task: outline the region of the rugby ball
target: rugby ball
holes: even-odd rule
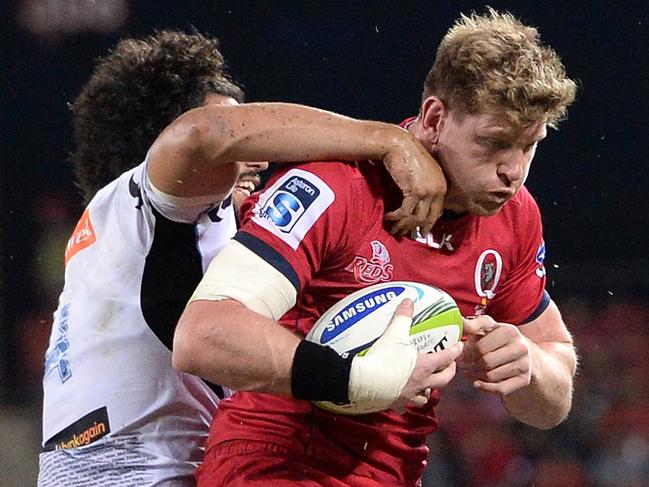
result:
[[[382,335],[390,321],[399,303],[408,297],[415,303],[412,324],[410,330],[411,341],[420,353],[433,353],[451,346],[458,342],[462,335],[462,317],[455,301],[445,292],[437,288],[419,283],[404,281],[377,284],[364,288],[353,293],[336,303],[319,318],[305,338],[309,341],[332,348],[343,357],[365,353],[370,346]],[[333,412],[347,414],[366,414],[373,411],[366,410],[353,403],[343,404],[336,404],[329,402],[315,402],[318,406]]]

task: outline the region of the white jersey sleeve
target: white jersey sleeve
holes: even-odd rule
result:
[[[201,215],[217,208],[221,201],[220,197],[213,195],[208,195],[192,197],[179,197],[165,193],[156,187],[151,181],[145,169],[141,185],[143,192],[156,210],[164,217],[172,221],[182,223],[194,223],[199,219]]]

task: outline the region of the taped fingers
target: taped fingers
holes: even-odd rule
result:
[[[418,355],[415,347],[411,344],[409,335],[414,305],[411,299],[405,299],[399,304],[391,321],[383,335],[372,345],[364,356],[355,356],[352,361],[349,383],[349,399],[360,404],[364,402],[371,402],[377,410],[388,407],[399,398],[415,367]]]

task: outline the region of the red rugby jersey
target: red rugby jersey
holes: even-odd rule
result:
[[[550,299],[545,292],[544,249],[540,216],[536,203],[524,187],[496,216],[446,218],[436,224],[431,235],[413,239],[392,236],[383,221],[384,214],[400,205],[402,196],[380,163],[315,163],[283,167],[271,180],[264,191],[248,200],[242,209],[242,225],[236,239],[282,272],[293,284],[298,292],[297,304],[280,321],[288,328],[304,336],[320,315],[336,302],[354,291],[372,284],[387,281],[414,281],[439,287],[453,296],[464,316],[487,313],[498,321],[519,324],[541,313]],[[213,424],[209,446],[232,439],[262,440],[311,455],[335,476],[344,471],[373,478],[385,485],[397,482],[413,485],[423,472],[427,455],[424,437],[438,428],[433,409],[439,397],[435,393],[428,405],[400,416],[390,411],[362,416],[344,416],[328,413],[304,401],[256,393],[238,393],[230,400],[223,402]]]

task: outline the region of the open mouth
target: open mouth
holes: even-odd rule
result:
[[[238,181],[235,185],[234,190],[238,192],[242,193],[248,196],[255,191],[256,187],[260,182],[259,176],[245,176]]]

